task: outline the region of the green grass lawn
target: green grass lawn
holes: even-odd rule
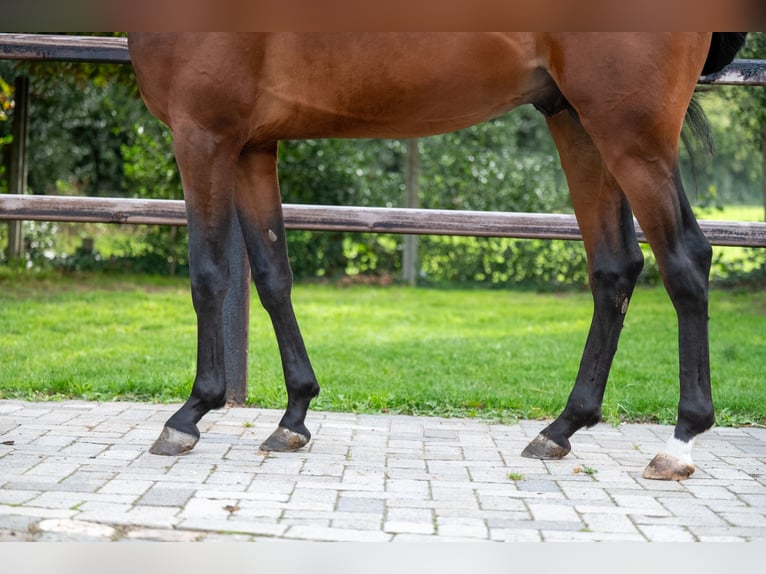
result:
[[[300,285],[294,289],[294,305],[323,391],[311,406],[318,410],[476,416],[506,421],[555,416],[565,402],[576,373],[591,314],[591,296],[586,291],[550,294],[505,290],[451,290]],[[181,401],[188,396],[194,373],[196,329],[187,280],[135,277],[32,275],[0,274],[0,398]],[[664,290],[639,287],[633,299],[605,398],[604,415],[609,420],[673,422],[678,398],[676,324],[674,311]],[[766,423],[766,329],[766,292],[712,291],[711,296],[711,364],[719,424]],[[286,399],[274,332],[255,298],[251,306],[248,403],[264,407],[283,408]]]

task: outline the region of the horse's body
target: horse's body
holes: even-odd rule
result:
[[[561,158],[588,258],[595,313],[576,381],[563,413],[524,450],[526,457],[559,458],[570,452],[569,437],[580,428],[599,422],[604,389],[628,303],[643,262],[633,229],[632,213],[637,217],[655,253],[679,321],[680,395],[678,424],[667,448],[649,464],[645,477],[682,480],[694,471],[690,453],[694,438],[714,424],[708,362],[707,287],[711,250],[692,214],[678,175],[678,138],[699,74],[714,72],[730,62],[744,38],[739,34],[717,35],[711,44],[711,33],[622,34],[484,33],[446,34],[135,34],[129,35],[129,45],[141,92],[150,110],[171,128],[187,205],[192,293],[198,320],[197,374],[189,401],[169,419],[152,452],[174,455],[191,449],[200,437],[196,424],[207,411],[223,406],[226,386],[223,364],[223,300],[229,284],[231,230],[242,230],[259,296],[272,319],[280,349],[288,395],[288,406],[278,428],[261,446],[267,450],[293,450],[306,444],[311,436],[303,423],[310,401],[319,391],[290,302],[292,278],[287,259],[276,159],[279,140],[333,137],[414,137],[456,130],[494,117],[529,102],[544,113]]]

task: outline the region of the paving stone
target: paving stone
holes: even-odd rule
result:
[[[435,527],[433,523],[425,522],[413,522],[393,520],[386,520],[383,525],[383,530],[388,533],[399,534],[404,533],[430,535],[435,534]]]
[[[748,508],[749,512],[725,512],[721,514],[722,518],[734,526],[749,527],[766,527],[766,512],[758,512]]]
[[[379,514],[382,516],[384,508],[384,501],[380,499],[372,498],[349,497],[341,495],[338,499],[337,506],[337,512],[355,512],[375,514]]]
[[[488,539],[488,527],[484,520],[467,518],[447,518],[439,516],[436,520],[437,528],[440,535],[464,538],[481,539]]]
[[[76,520],[52,519],[48,519],[38,522],[37,527],[41,534],[39,539],[42,541],[50,540],[61,541],[89,541],[110,540],[117,536],[118,530],[112,527],[107,525]]]
[[[640,524],[639,528],[649,541],[678,542],[686,542],[695,541],[695,537],[686,527],[680,526],[641,525]]]
[[[121,478],[117,478],[108,481],[104,486],[99,489],[99,492],[104,494],[111,493],[116,493],[142,495],[155,484],[154,481],[146,480]]]
[[[0,488],[0,504],[15,505],[24,503],[36,498],[41,493],[33,490],[15,490],[8,488]]]
[[[490,528],[490,539],[494,541],[507,542],[538,542],[542,540],[542,535],[539,530],[519,528]]]
[[[324,526],[341,529],[380,531],[382,521],[380,517],[368,518],[370,517],[360,517],[357,515],[347,515],[347,518],[334,518],[328,521]],[[289,526],[308,525],[308,523],[301,524],[293,518],[289,523]],[[281,523],[288,524],[287,520],[282,520]]]
[[[434,514],[433,509],[427,508],[395,507],[388,506],[386,518],[390,521],[420,523],[427,523],[432,524],[434,519]]]
[[[178,507],[185,505],[195,491],[193,488],[183,487],[170,487],[162,483],[152,486],[138,501],[138,504],[143,505],[159,506]]]
[[[161,542],[194,542],[204,540],[212,541],[212,537],[208,538],[204,533],[189,530],[146,528],[136,528],[127,530],[122,536],[123,539],[131,540]]]
[[[594,532],[615,533],[623,533],[638,534],[639,532],[636,526],[627,515],[621,514],[583,513],[581,516],[586,528]]]
[[[168,528],[173,526],[179,521],[178,514],[180,509],[173,507],[145,506],[138,505],[131,508],[127,513],[129,524],[147,527],[164,527]]]
[[[392,539],[392,535],[386,532],[355,529],[349,529],[326,527],[292,526],[282,535],[286,538],[293,539],[320,541],[361,542],[386,542]]]
[[[557,504],[538,503],[528,502],[528,507],[534,520],[539,521],[547,521],[551,520],[581,523],[582,519],[572,506]]]
[[[239,520],[235,518],[230,519],[208,518],[192,518],[181,520],[176,527],[186,530],[196,530],[205,532],[220,533],[244,533],[262,537],[269,537],[284,536],[287,526],[280,524],[275,524],[271,521]]]

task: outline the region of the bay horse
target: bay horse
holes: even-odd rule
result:
[[[149,110],[172,129],[174,150],[182,179],[188,219],[191,293],[198,323],[197,370],[189,400],[169,418],[150,452],[173,456],[193,449],[200,436],[197,424],[206,413],[225,404],[223,303],[230,279],[232,233],[242,232],[257,292],[272,321],[280,351],[287,392],[287,407],[278,427],[260,446],[265,451],[292,451],[307,445],[311,435],[304,423],[310,401],[320,391],[291,304],[292,275],[288,261],[277,172],[277,152],[279,140],[322,138],[411,138],[457,130],[490,119],[523,104],[531,104],[544,114],[562,162],[586,252],[595,310],[576,379],[563,412],[524,449],[523,456],[557,460],[570,452],[573,432],[599,423],[605,386],[630,299],[643,264],[632,221],[635,214],[653,250],[678,319],[680,386],[677,424],[670,440],[645,469],[645,478],[683,480],[693,472],[692,449],[695,438],[714,424],[708,345],[708,277],[712,252],[693,215],[679,176],[679,137],[699,76],[721,70],[744,43],[745,34],[720,33],[132,33],[127,40],[140,91]]]

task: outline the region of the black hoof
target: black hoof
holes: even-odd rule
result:
[[[571,449],[568,439],[565,446],[561,446],[542,434],[539,434],[534,440],[530,442],[524,450],[521,455],[526,458],[531,458],[551,460],[555,460],[560,459],[567,455]]]
[[[308,443],[310,439],[310,435],[304,435],[280,426],[260,445],[260,450],[264,451],[279,452],[290,452],[300,449]]]
[[[193,449],[199,439],[199,436],[190,435],[165,426],[159,437],[151,447],[149,452],[153,454],[169,456],[179,455],[187,452]]]

